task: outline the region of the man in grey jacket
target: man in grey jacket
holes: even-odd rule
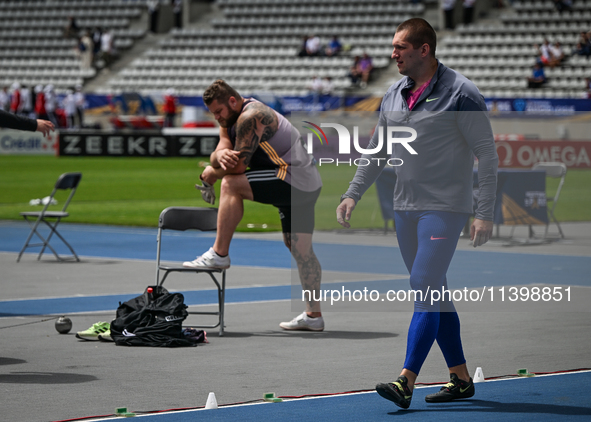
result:
[[[462,229],[473,211],[472,194],[474,154],[479,160],[478,172],[480,193],[471,232],[474,247],[483,245],[492,234],[498,160],[492,131],[483,97],[473,83],[457,72],[444,66],[435,58],[436,34],[430,24],[422,18],[414,18],[401,23],[394,37],[392,58],[396,60],[399,72],[406,76],[389,88],[382,101],[378,126],[367,149],[378,151],[364,156],[371,164],[359,167],[336,211],[338,223],[350,228],[349,220],[357,202],[379,175],[386,160],[395,163],[397,180],[394,190],[394,210],[399,247],[410,276],[411,289],[423,293],[416,296],[413,316],[408,333],[406,357],[402,371],[396,381],[376,385],[376,391],[403,409],[410,406],[415,381],[434,341],[440,346],[450,373],[450,382],[439,391],[426,397],[426,402],[444,402],[474,396],[474,386],[466,365],[460,335],[460,322],[451,298],[443,295],[441,300],[432,301],[429,292],[448,290],[446,272],[453,256]],[[401,139],[400,133],[411,133],[411,138]]]

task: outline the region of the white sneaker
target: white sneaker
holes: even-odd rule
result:
[[[207,268],[222,269],[226,269],[230,267],[230,259],[229,255],[225,257],[220,257],[211,247],[207,252],[192,261],[183,263],[183,267],[194,268]]]
[[[278,325],[282,328],[286,330],[301,330],[320,331],[324,331],[324,322],[323,317],[319,317],[313,318],[309,317],[306,312],[302,313],[289,322],[282,322]]]
[[[213,186],[202,180],[203,186],[197,184],[196,183],[195,188],[199,190],[202,196],[203,200],[212,205],[215,203],[215,191]]]

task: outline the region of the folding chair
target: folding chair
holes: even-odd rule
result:
[[[189,229],[193,229],[203,231],[214,231],[217,227],[217,208],[169,207],[162,211],[159,218],[159,222],[157,238],[157,259],[156,282],[156,286],[162,286],[168,275],[172,272],[207,273],[211,278],[217,287],[218,293],[218,312],[213,312],[193,311],[189,314],[214,315],[218,315],[218,323],[213,325],[200,325],[199,328],[215,328],[219,326],[219,336],[223,336],[224,328],[224,313],[226,270],[207,268],[188,268],[180,266],[161,265],[162,234],[163,230],[168,230],[185,231]],[[216,277],[215,273],[221,273],[221,284]],[[165,273],[160,279],[161,272]]]
[[[42,211],[28,212],[21,212],[20,214],[25,219],[32,229],[26,241],[17,258],[18,263],[22,255],[27,248],[43,246],[37,258],[39,261],[46,248],[50,249],[59,261],[64,261],[68,259],[74,259],[80,261],[74,250],[70,245],[57,230],[57,228],[62,219],[68,217],[69,213],[65,211],[76,191],[82,176],[82,173],[64,173],[58,179],[51,194],[47,199],[47,202]],[[69,195],[61,211],[46,211],[53,201],[55,195],[58,190],[67,190],[70,189]],[[59,255],[53,247],[49,244],[54,234],[68,247],[72,254],[70,257],[63,257]],[[50,232],[46,239],[37,229],[42,222],[49,227]],[[35,234],[43,242],[33,244],[29,243]]]
[[[538,162],[532,168],[532,170],[545,170],[547,177],[560,178],[560,180],[555,196],[546,198],[547,202],[552,202],[552,208],[548,207],[548,214],[549,220],[545,232],[544,238],[548,237],[547,236],[550,223],[552,220],[556,224],[561,237],[565,238],[559,223],[555,216],[554,211],[558,201],[561,190],[565,180],[565,176],[567,171],[567,167],[564,163],[554,162]]]

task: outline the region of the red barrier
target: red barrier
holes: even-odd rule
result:
[[[538,162],[561,162],[567,165],[568,168],[591,168],[591,141],[574,141],[552,140],[540,141],[520,140],[518,141],[496,141],[496,147],[499,158],[499,167],[529,168]]]

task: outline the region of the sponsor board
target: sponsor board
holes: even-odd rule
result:
[[[121,133],[77,132],[62,133],[59,144],[59,156],[134,156],[157,157],[170,157],[177,156],[192,157],[209,156],[216,146],[219,140],[219,131],[215,129],[172,130]]]
[[[487,98],[485,102],[491,117],[510,117],[514,118],[533,117],[538,117],[542,116],[547,117],[573,116],[579,113],[591,111],[591,99],[543,99],[521,98]]]
[[[525,141],[496,141],[496,147],[499,158],[499,167],[528,168],[539,162],[560,162],[565,164],[569,168],[591,168],[591,141],[575,141],[557,140],[535,141],[523,140]]]
[[[0,129],[0,154],[7,155],[55,155],[59,136],[57,132],[53,132],[49,138],[45,138],[42,133],[38,132],[21,131],[6,129]]]

